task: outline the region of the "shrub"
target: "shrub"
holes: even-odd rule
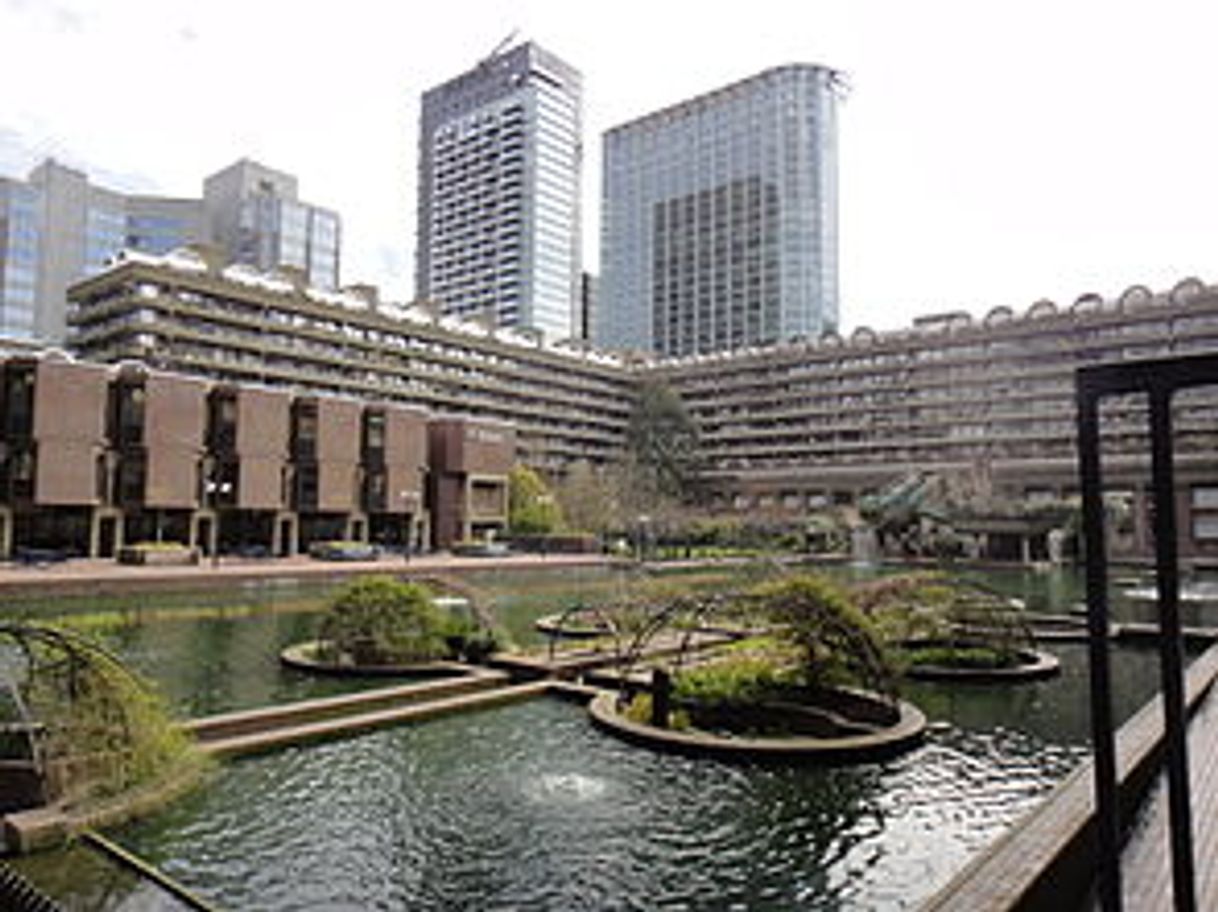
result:
[[[65,629],[32,621],[0,623],[0,643],[15,645],[21,657],[11,670],[30,720],[1,718],[5,722],[33,721],[42,727],[40,754],[47,777],[49,798],[75,804],[112,796],[151,782],[188,765],[198,766],[202,760],[193,748],[193,740],[173,720],[163,699],[150,684],[91,639]]]
[[[652,724],[652,715],[653,699],[651,694],[647,692],[636,693],[620,714],[628,720],[640,724]],[[673,709],[669,711],[668,728],[679,731],[688,730],[691,726],[691,719],[689,713],[682,709]]]
[[[792,670],[782,668],[769,658],[753,655],[733,655],[707,664],[682,670],[674,677],[674,694],[680,698],[709,703],[755,700],[780,689],[794,678]]]
[[[1013,667],[1019,663],[1019,658],[1017,653],[981,645],[955,646],[944,645],[912,649],[905,654],[910,665],[929,665],[955,668],[978,669],[1003,669]]]
[[[805,683],[812,687],[830,687],[842,684],[856,684],[893,696],[893,673],[880,639],[868,617],[854,605],[844,591],[824,577],[806,574],[761,584],[752,591],[752,599],[762,612],[782,628],[782,634],[798,651]]]
[[[446,638],[452,631],[452,624],[432,602],[430,594],[425,588],[414,583],[398,581],[386,576],[373,576],[359,579],[346,586],[335,598],[321,627],[320,635],[338,654],[347,656],[358,665],[389,664],[430,660],[447,656],[450,650]]]

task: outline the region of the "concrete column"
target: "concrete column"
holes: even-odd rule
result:
[[[434,546],[431,536],[431,523],[430,512],[425,509],[418,514],[412,517],[412,528],[411,533],[414,542],[417,546],[416,551],[420,553],[432,550]]]
[[[285,553],[289,556],[297,554],[297,535],[298,525],[296,513],[288,511],[281,511],[276,513],[273,520],[271,548],[273,555],[278,556]],[[286,535],[288,540],[284,542],[285,528],[286,524]]]
[[[1021,563],[1026,566],[1032,564],[1031,553],[1031,539],[1029,535],[1021,534],[1020,539]]]
[[[13,520],[13,516],[11,508],[4,506],[0,506],[0,559],[8,559],[12,557],[12,540],[13,534],[12,530]]]
[[[473,479],[468,475],[464,475],[462,484],[463,494],[460,506],[461,524],[460,524],[458,540],[465,541],[472,539],[472,523],[471,519]]]
[[[123,519],[121,510],[108,506],[99,506],[92,509],[90,521],[89,556],[93,558],[101,556],[102,536],[102,526],[108,520],[112,520],[114,525],[114,534],[113,549],[115,557],[123,546]]]
[[[367,514],[360,512],[352,512],[347,515],[344,532],[344,537],[350,541],[368,542],[369,534],[369,522]]]

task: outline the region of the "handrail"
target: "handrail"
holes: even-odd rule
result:
[[[1164,709],[1171,841],[1172,891],[1176,912],[1193,912],[1196,907],[1190,788],[1187,749],[1187,717],[1184,702],[1184,664],[1180,613],[1171,402],[1176,391],[1194,386],[1218,385],[1218,355],[1199,356],[1093,365],[1076,370],[1076,390],[1079,473],[1082,492],[1089,636],[1092,729],[1098,837],[1098,896],[1103,912],[1120,912],[1122,905],[1120,856],[1122,843],[1109,657],[1109,622],[1099,412],[1101,398],[1141,393],[1149,399],[1148,429],[1150,440],[1159,625],[1160,667]]]

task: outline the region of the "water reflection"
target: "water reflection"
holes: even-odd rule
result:
[[[591,728],[581,708],[546,700],[235,762],[222,768],[210,785],[118,837],[217,904],[231,909],[543,909],[764,908],[849,909],[908,908],[929,894],[1029,808],[1085,756],[1088,731],[1085,645],[1052,643],[1064,673],[1057,679],[999,688],[922,683],[908,685],[905,694],[941,725],[920,749],[884,763],[838,768],[753,768],[668,756],[627,746]],[[298,602],[229,613],[183,611],[110,627],[104,633],[113,647],[162,684],[178,707],[202,713],[310,696],[342,685],[284,672],[274,659],[279,647],[312,635],[318,617]],[[536,617],[578,600],[614,594],[622,580],[603,572],[528,574],[498,581],[500,617],[526,635]],[[1036,610],[1063,611],[1082,595],[1076,575],[1010,573],[985,578]],[[1155,654],[1123,647],[1114,653],[1117,713],[1124,718],[1153,694],[1158,680]],[[123,894],[100,873],[89,890]]]

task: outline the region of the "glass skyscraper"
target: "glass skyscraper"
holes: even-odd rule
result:
[[[842,79],[836,71],[816,65],[791,65],[774,69],[611,129],[604,135],[601,282],[593,340],[601,347],[638,350],[673,356],[733,349],[822,334],[838,325],[838,265],[836,107]]]
[[[35,324],[40,236],[38,214],[40,195],[37,189],[22,182],[0,178],[0,335],[21,338],[32,338],[35,333]]]
[[[203,204],[210,238],[223,248],[229,260],[267,271],[287,265],[301,270],[311,285],[325,290],[338,287],[339,269],[340,219],[335,212],[299,201],[296,177],[243,159],[205,179]]]
[[[268,271],[286,265],[299,268],[314,287],[332,290],[338,286],[341,225],[337,213],[296,200],[296,178],[243,159],[206,180],[203,199],[126,194],[95,185],[84,173],[48,158],[31,171],[26,181],[0,177],[0,335],[61,343],[67,335],[66,289],[72,283],[100,271],[115,254],[126,248],[159,255],[191,243],[204,242],[219,245],[228,259]]]
[[[552,338],[573,337],[580,301],[580,261],[581,75],[573,67],[530,42],[488,57],[472,69],[423,94],[419,136],[418,246],[416,252],[416,297],[437,302],[443,313],[488,317],[494,325],[535,328]]]

